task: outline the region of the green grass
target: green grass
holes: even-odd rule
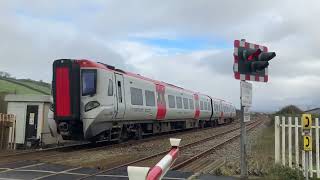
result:
[[[52,92],[51,91],[50,87],[46,86],[39,85],[39,84],[27,81],[19,81],[19,82],[29,86],[33,86],[32,87],[48,93]]]
[[[42,93],[32,90],[26,87],[24,87],[20,85],[15,84],[7,81],[3,80],[0,79],[0,93],[3,92],[5,92],[17,94],[42,94]]]

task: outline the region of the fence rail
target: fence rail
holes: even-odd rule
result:
[[[4,114],[0,113],[0,149],[15,149],[15,136],[16,130],[15,132],[16,126],[16,119],[15,115],[11,114]]]
[[[302,147],[303,143],[301,120],[301,118],[295,117],[288,117],[282,116],[280,122],[280,117],[276,115],[275,120],[275,163],[281,164],[285,166],[288,166],[292,168],[299,168],[304,170],[306,166],[305,161],[305,152]],[[315,172],[317,178],[320,178],[320,170],[319,153],[320,149],[319,144],[319,119],[315,117],[315,120],[311,127],[310,135],[315,141],[313,149],[314,150],[309,153],[309,157],[308,172],[312,178]],[[294,143],[292,139],[292,138],[294,138]],[[315,155],[315,161],[313,158]]]

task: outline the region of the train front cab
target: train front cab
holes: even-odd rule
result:
[[[65,140],[77,140],[83,138],[83,125],[80,119],[80,93],[79,89],[80,85],[80,65],[73,60],[67,59],[60,59],[54,61],[53,66],[53,76],[52,87],[53,103],[54,119],[57,126],[57,130]]]

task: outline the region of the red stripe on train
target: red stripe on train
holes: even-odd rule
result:
[[[55,69],[56,77],[56,85],[55,83],[56,89],[56,110],[57,116],[63,117],[70,116],[71,114],[70,94],[70,86],[69,75],[69,71],[68,67],[59,67]]]
[[[156,84],[157,100],[157,113],[156,118],[157,120],[161,120],[165,118],[166,113],[166,109],[165,94],[165,86],[160,84]]]
[[[198,94],[194,94],[194,98],[196,106],[195,105],[195,110],[194,119],[199,119],[200,114],[199,103],[199,98]]]

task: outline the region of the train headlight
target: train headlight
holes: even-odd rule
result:
[[[85,112],[89,111],[100,106],[100,103],[96,101],[92,101],[88,102],[85,106]]]

